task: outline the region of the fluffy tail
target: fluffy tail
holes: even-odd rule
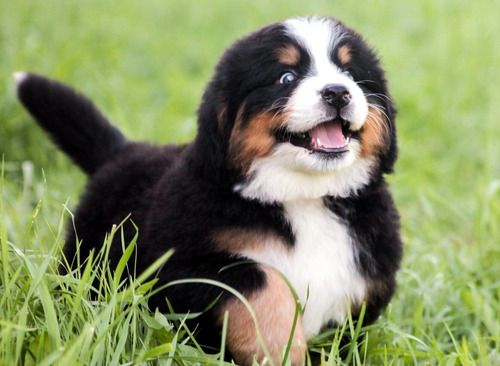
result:
[[[35,74],[21,72],[14,74],[18,84],[18,96],[21,102],[42,128],[48,132],[55,143],[79,166],[89,175],[93,174],[97,169],[119,151],[126,141],[121,132],[110,124],[89,99],[63,84]]]

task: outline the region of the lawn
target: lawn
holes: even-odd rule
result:
[[[397,119],[400,155],[395,174],[388,179],[402,217],[405,257],[398,278],[398,292],[377,323],[360,329],[365,337],[359,337],[355,323],[326,332],[309,344],[310,354],[319,352],[326,365],[356,364],[389,365],[423,364],[432,365],[500,365],[500,158],[500,105],[496,100],[500,90],[500,2],[467,0],[377,1],[316,1],[314,5],[304,1],[164,1],[100,0],[64,1],[0,0],[0,152],[2,156],[0,186],[0,365],[28,365],[223,364],[216,349],[209,355],[200,350],[181,320],[148,311],[145,305],[150,283],[130,280],[128,290],[119,290],[118,276],[97,264],[106,251],[96,253],[95,261],[70,276],[59,276],[56,270],[67,222],[85,183],[85,176],[56,150],[16,101],[13,71],[30,70],[67,82],[87,94],[128,137],[159,143],[177,143],[192,140],[196,129],[195,113],[204,87],[221,52],[235,39],[265,24],[298,15],[318,14],[338,17],[364,35],[381,56],[399,112]],[[102,297],[91,301],[85,284],[98,275],[104,288]],[[338,339],[342,331],[355,337],[348,349],[348,360],[339,358]]]

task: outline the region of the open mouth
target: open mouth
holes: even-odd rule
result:
[[[297,133],[282,130],[278,132],[278,139],[282,142],[288,142],[299,147],[305,148],[314,153],[333,154],[340,154],[349,150],[349,143],[352,133],[349,128],[349,122],[345,120],[337,118],[332,120],[327,121],[320,124],[308,131]]]

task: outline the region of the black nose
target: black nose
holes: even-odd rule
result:
[[[322,99],[326,101],[329,105],[333,106],[338,109],[345,107],[351,100],[351,95],[348,89],[345,85],[341,84],[327,84],[321,91],[321,95]]]

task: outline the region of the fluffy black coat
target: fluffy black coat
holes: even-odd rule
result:
[[[214,234],[230,228],[270,234],[279,238],[293,251],[295,243],[295,232],[286,216],[282,203],[246,198],[233,188],[250,177],[228,157],[229,143],[238,118],[251,125],[253,116],[267,109],[279,98],[293,93],[294,85],[278,90],[275,83],[283,69],[273,51],[285,44],[290,44],[300,50],[300,61],[296,66],[297,70],[308,69],[312,57],[304,51],[300,43],[288,34],[280,22],[262,29],[239,41],[224,54],[204,94],[198,117],[198,132],[194,141],[184,146],[155,146],[129,141],[100,113],[88,99],[62,84],[34,74],[21,74],[18,91],[19,97],[25,107],[64,152],[89,175],[90,179],[75,215],[75,229],[69,228],[64,252],[69,260],[75,257],[78,239],[82,241],[79,257],[86,258],[92,248],[99,248],[113,224],[118,224],[130,214],[130,220],[124,223],[125,239],[130,241],[139,230],[137,274],[143,271],[170,248],[176,249],[174,254],[158,274],[158,287],[181,278],[204,278],[220,281],[247,295],[258,292],[266,287],[266,274],[257,262],[233,265],[243,259],[230,250],[223,250],[214,243]],[[382,174],[392,172],[397,153],[393,108],[379,61],[358,35],[344,27],[345,37],[335,46],[349,45],[349,70],[356,80],[371,80],[361,85],[368,99],[384,108],[389,127],[385,141],[386,147],[374,153],[377,168],[372,172],[368,184],[347,197],[324,196],[324,204],[346,226],[356,248],[356,266],[366,281],[372,284],[365,300],[367,304],[365,321],[374,321],[394,293],[396,272],[402,255],[398,216]],[[201,312],[220,295],[219,303],[194,321],[200,324],[204,339],[219,340],[220,316],[223,306],[231,297],[218,287],[194,283],[169,287],[151,298],[150,306],[168,312],[166,297],[178,313]],[[110,255],[113,266],[123,254],[120,239],[116,237]],[[352,139],[363,140],[360,132],[354,132]],[[378,100],[369,95],[383,95]]]

